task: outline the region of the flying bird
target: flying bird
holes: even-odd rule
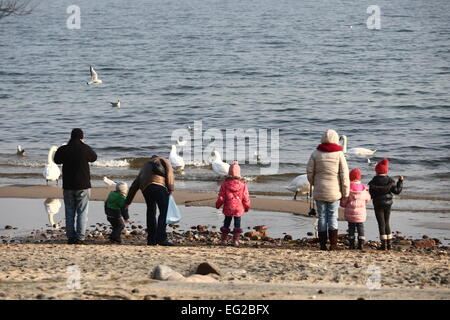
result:
[[[102,82],[102,80],[98,79],[98,75],[97,73],[91,65],[90,68],[91,81],[87,82],[87,85],[94,85],[101,84]]]

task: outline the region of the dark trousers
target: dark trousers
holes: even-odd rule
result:
[[[241,217],[237,217],[225,216],[224,222],[224,226],[225,228],[229,228],[231,224],[232,219],[234,218],[234,228],[236,229],[240,229],[241,225]]]
[[[121,233],[125,226],[124,222],[122,218],[123,217],[117,217],[107,216],[107,220],[110,222],[112,227],[112,231],[109,237],[111,240],[120,241],[121,241]]]
[[[356,223],[348,222],[348,227],[349,239],[355,239],[355,230],[357,231],[359,240],[360,239],[365,239],[364,232],[364,224],[362,223]]]
[[[389,221],[391,210],[391,206],[375,206],[374,204],[374,209],[376,217],[378,224],[380,236],[381,239],[390,239],[391,237],[391,230],[389,225]]]
[[[155,244],[166,241],[167,237],[166,230],[166,221],[169,198],[168,190],[164,187],[159,185],[153,184],[148,185],[143,193],[147,206],[147,212],[146,216],[147,222],[148,244]],[[156,223],[156,204],[159,210],[159,215],[158,220]]]

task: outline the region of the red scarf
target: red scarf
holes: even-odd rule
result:
[[[340,145],[332,143],[323,143],[319,145],[318,144],[317,150],[324,152],[334,152],[343,151],[343,147]]]

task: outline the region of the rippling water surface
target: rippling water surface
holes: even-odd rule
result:
[[[377,150],[372,162],[387,156],[391,161],[390,168],[392,176],[405,175],[405,196],[448,199],[450,187],[450,2],[446,0],[424,1],[378,1],[381,11],[381,30],[368,30],[366,25],[368,1],[211,1],[92,1],[78,0],[81,11],[81,30],[66,29],[67,8],[73,1],[42,1],[30,16],[9,18],[0,20],[0,184],[43,184],[41,173],[49,146],[65,143],[73,126],[85,129],[86,140],[98,153],[99,159],[92,169],[94,184],[101,185],[100,178],[105,175],[130,181],[144,160],[154,154],[169,156],[172,130],[194,125],[194,120],[202,120],[203,128],[280,129],[280,166],[278,174],[261,177],[258,165],[244,165],[242,171],[253,179],[249,189],[264,192],[286,192],[284,187],[295,175],[305,172],[305,165],[325,129],[332,128],[348,136],[349,147],[364,147]],[[183,176],[178,176],[178,188],[217,189],[216,175],[207,167],[189,166]],[[362,159],[350,158],[350,167],[361,167],[367,184],[374,170]],[[102,86],[88,87],[90,65],[94,66],[103,81]],[[24,158],[15,157],[15,148],[20,143],[29,154]],[[112,109],[108,101],[122,101],[122,109]],[[425,201],[421,209],[429,208]]]

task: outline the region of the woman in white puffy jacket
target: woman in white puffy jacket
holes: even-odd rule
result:
[[[339,199],[349,196],[349,189],[350,185],[349,176],[349,171],[346,159],[342,150],[342,146],[339,145],[339,134],[334,130],[329,129],[322,136],[321,143],[311,155],[307,165],[307,174],[308,180],[314,188],[314,199],[316,202],[318,214],[318,230],[320,246],[320,250],[327,250],[326,244],[328,236],[330,240],[330,250],[337,250],[338,224],[338,220]]]

